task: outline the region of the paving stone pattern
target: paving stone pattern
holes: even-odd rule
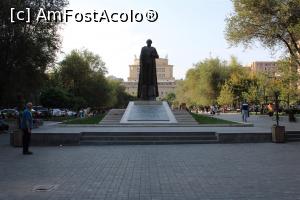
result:
[[[0,200],[100,200],[104,199],[129,200],[176,200],[191,199],[216,200],[223,199],[244,200],[248,199],[261,200],[269,199],[276,200],[291,200],[300,199],[300,161],[299,157],[300,143],[274,144],[270,143],[256,144],[211,144],[189,145],[120,145],[68,147],[33,147],[34,156],[22,156],[20,148],[10,147],[7,143],[7,135],[0,135]],[[54,189],[48,192],[33,191],[33,188],[41,185],[54,185]]]

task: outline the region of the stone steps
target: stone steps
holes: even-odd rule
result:
[[[104,141],[86,140],[80,142],[80,145],[86,146],[109,145],[158,145],[177,144],[216,144],[219,142],[215,140],[204,140],[206,141],[200,140],[132,140],[134,141],[128,140],[118,140]]]
[[[119,124],[120,121],[125,111],[125,109],[111,109],[102,120],[101,119],[100,125],[110,125]]]
[[[295,142],[300,141],[300,131],[287,131],[286,134],[286,140],[289,142]]]
[[[125,111],[125,109],[111,109],[108,113],[102,120],[99,124],[99,125],[104,126],[126,126],[124,127],[133,126],[141,126],[141,124],[120,124],[120,121]],[[154,124],[156,123],[151,124],[147,124],[147,126],[197,126],[198,124],[190,114],[185,110],[174,110],[173,113],[178,123],[174,124],[166,124],[168,125],[162,124]]]
[[[117,144],[205,144],[218,143],[218,140],[214,132],[106,132],[102,133],[94,132],[85,132],[81,134],[80,145],[94,145]]]
[[[129,141],[138,140],[178,140],[213,140],[217,138],[209,136],[204,137],[190,136],[162,136],[164,135],[158,136],[149,136],[145,135],[137,136],[104,136],[98,135],[100,136],[87,136],[81,137],[81,141],[89,140],[131,140]]]
[[[177,131],[148,131],[150,130],[142,131],[129,131],[125,132],[125,131],[120,129],[119,131],[103,132],[81,132],[81,137],[90,136],[178,136],[176,137],[183,136],[191,136],[206,137],[208,136],[215,137],[215,132],[199,132]]]

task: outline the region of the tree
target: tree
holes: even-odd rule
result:
[[[248,68],[244,68],[238,61],[236,57],[232,56],[230,61],[228,65],[229,69],[229,74],[228,78],[226,82],[222,87],[220,94],[218,98],[218,103],[221,105],[233,105],[236,107],[244,100],[246,100],[251,103],[257,103],[258,99],[258,94],[259,96],[258,89],[257,80],[256,76],[251,73]]]
[[[185,80],[180,80],[176,81],[176,86],[175,90],[176,100],[175,100],[178,105],[180,105],[182,103],[186,103],[191,102],[191,101],[188,96],[187,94],[188,90],[188,89],[185,83]]]
[[[281,100],[284,101],[285,105],[289,107],[291,103],[294,104],[299,100],[299,91],[298,86],[297,84],[299,80],[299,76],[300,76],[295,69],[297,68],[293,66],[296,64],[290,60],[292,59],[286,58],[277,62],[278,68],[278,74],[276,78],[278,79],[279,83],[278,89],[280,92],[281,96]]]
[[[106,70],[105,63],[102,61],[100,56],[93,53],[87,50],[72,50],[61,62],[58,71],[63,87],[75,97],[82,98],[81,104],[92,107],[103,107],[107,106],[110,102],[111,94],[111,88],[105,76]],[[85,104],[82,103],[85,102]]]
[[[107,72],[105,64],[99,55],[98,55],[85,49],[83,50],[73,50],[68,54],[64,58],[57,67],[55,67],[49,75],[49,79],[46,85],[45,90],[42,94],[41,99],[44,104],[51,106],[72,108],[76,110],[86,107],[90,107],[100,109],[115,107],[122,108],[126,106],[130,100],[133,100],[133,97],[127,94],[124,87],[121,84],[121,80],[114,80],[105,77],[105,73]],[[58,98],[62,98],[61,102],[66,102],[68,103],[56,104]],[[69,98],[67,101],[63,101],[65,96]],[[59,90],[57,91],[53,91],[53,87]],[[59,91],[64,91],[64,95]],[[48,94],[52,92],[54,94]]]
[[[226,38],[231,45],[243,44],[247,47],[259,40],[264,46],[265,46],[271,49],[278,47],[287,49],[290,54],[295,61],[300,64],[299,56],[300,52],[300,45],[296,44],[300,37],[300,0],[260,0],[256,1],[250,0],[233,0],[234,8],[235,11],[226,19],[227,23],[225,32],[226,34]]]
[[[134,98],[126,93],[124,88],[119,80],[113,80],[105,77],[105,73],[107,72],[105,64],[99,55],[98,55],[85,49],[83,50],[74,50],[67,54],[63,60],[61,61],[59,66],[55,67],[49,75],[49,80],[46,85],[45,91],[50,91],[54,88],[58,88],[61,90],[66,92],[69,98],[68,103],[65,107],[77,110],[81,108],[88,107],[99,109],[114,107],[122,108],[127,106],[128,102]],[[49,101],[55,101],[56,103],[57,96],[49,95],[49,93],[43,94],[42,97],[47,96]],[[57,105],[54,107],[60,107],[63,105],[51,104],[43,98],[44,105]]]
[[[257,86],[258,85],[253,84],[249,86],[251,87],[247,90],[248,91],[242,93],[242,95],[243,99],[247,100],[249,103],[256,104],[254,105],[260,104],[259,98],[260,100],[259,94],[259,90]]]
[[[53,87],[49,87],[51,88],[46,88],[42,90],[40,98],[40,102],[41,102],[43,106],[50,108],[64,108],[69,107],[71,99],[71,95],[65,90],[61,88]]]
[[[83,94],[81,94],[82,91],[83,83],[89,79],[92,72],[92,71],[88,62],[86,58],[82,56],[82,52],[81,52],[77,50],[72,50],[70,54],[66,55],[66,56],[60,63],[60,69],[59,67],[61,79],[63,86],[69,90],[74,96],[78,96]]]
[[[229,85],[226,82],[222,87],[221,92],[220,90],[220,94],[217,100],[218,104],[221,105],[226,105],[228,106],[233,105],[234,101],[234,95],[231,90]]]
[[[121,85],[121,81],[119,80],[109,79],[108,77],[108,81],[110,89],[110,96],[109,100],[108,107],[121,108],[126,108],[130,100],[131,101],[136,100],[136,97],[134,97],[130,95],[125,91],[125,87]]]
[[[183,82],[179,84],[176,94],[177,98],[182,99],[183,102],[188,104],[189,106],[194,105],[210,105],[215,104],[219,95],[222,86],[225,82],[228,77],[229,72],[229,68],[227,66],[225,62],[217,58],[209,58],[196,64],[192,69],[188,70],[187,75],[186,73],[186,78]]]
[[[41,1],[29,0],[25,1],[13,0],[2,0],[0,3],[0,84],[0,105],[12,106],[15,102],[18,93],[25,97],[24,98],[32,100],[34,96],[36,96],[43,84],[46,77],[45,72],[46,68],[50,66],[55,61],[56,53],[60,47],[60,36],[58,32],[60,26],[60,22],[51,22],[41,21],[37,22],[35,19],[37,14],[38,9],[42,8],[46,11],[62,11],[67,4],[67,0],[47,0]],[[16,8],[16,10],[25,10],[25,8],[31,8],[32,20],[30,23],[20,22],[12,23],[10,22],[11,8]]]
[[[176,99],[176,94],[172,92],[170,93],[169,93],[165,96],[164,100],[166,100],[171,106],[173,104]]]
[[[101,74],[106,74],[107,72],[106,64],[105,63],[99,55],[92,53],[94,52],[89,51],[86,49],[83,50],[78,52],[84,59],[88,64],[90,69],[95,72],[97,72]]]

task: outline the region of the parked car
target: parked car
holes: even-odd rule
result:
[[[41,106],[33,106],[33,108],[36,112],[36,117],[40,118],[44,118],[49,116],[50,114],[48,109]]]
[[[63,109],[61,109],[61,116],[67,116],[67,111]]]
[[[68,116],[72,117],[77,115],[77,113],[73,111],[66,109],[65,111],[67,116]]]
[[[9,125],[3,120],[0,120],[0,131],[7,130],[9,129]]]
[[[4,109],[0,111],[0,114],[1,118],[17,118],[17,117],[19,114],[19,112],[15,109]]]
[[[60,109],[56,108],[54,108],[50,110],[51,116],[59,117],[60,116],[64,116],[65,112]]]

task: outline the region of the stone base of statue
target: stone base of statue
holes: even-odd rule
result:
[[[167,124],[172,123],[177,123],[177,121],[169,106],[167,102],[163,101],[133,101],[128,104],[128,105],[123,116],[120,121],[121,124],[153,124],[160,123],[158,124],[165,123]]]

